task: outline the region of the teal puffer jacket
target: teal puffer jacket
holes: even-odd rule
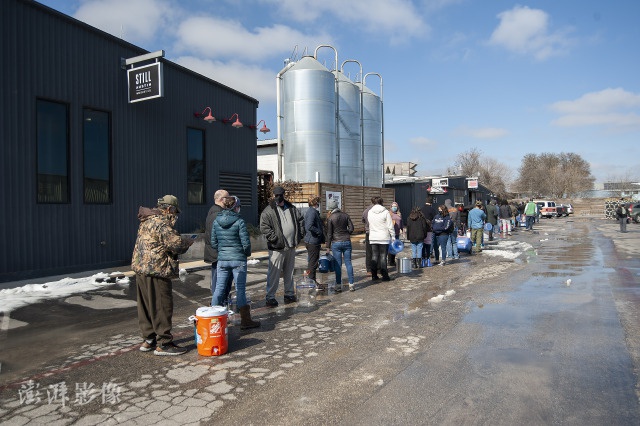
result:
[[[218,261],[245,261],[251,254],[251,241],[244,221],[239,214],[231,210],[223,210],[217,216],[214,222],[211,237],[211,244],[213,249],[218,251]]]

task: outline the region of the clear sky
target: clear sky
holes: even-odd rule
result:
[[[41,0],[44,4],[150,51],[165,50],[166,58],[260,100],[257,119],[265,119],[272,132],[266,137],[276,137],[276,75],[295,49],[298,59],[305,51],[312,55],[319,44],[330,44],[337,49],[339,63],[352,58],[362,63],[364,73],[374,72],[382,74],[386,162],[416,162],[419,176],[441,174],[454,164],[457,155],[475,148],[516,170],[527,153],[577,152],[589,163],[597,182],[627,178],[640,180],[640,0],[536,0],[519,2],[498,0],[53,0]],[[334,52],[329,49],[320,49],[317,59],[333,70]],[[344,71],[353,80],[359,79],[357,64],[346,63]],[[380,95],[380,79],[370,75],[365,84]]]

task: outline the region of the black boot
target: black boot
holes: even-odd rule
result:
[[[418,267],[418,261],[417,263],[418,259],[417,258],[413,258],[412,261],[412,267],[413,269],[417,269]]]

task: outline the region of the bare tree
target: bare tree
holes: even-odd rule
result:
[[[629,191],[637,190],[640,185],[638,176],[632,172],[632,169],[628,169],[623,171],[617,169],[615,174],[609,174],[606,179],[605,188],[611,192],[613,197],[620,198],[626,195],[628,190]]]
[[[594,180],[590,170],[590,165],[580,155],[573,153],[543,153],[538,155],[534,154],[526,154],[522,161],[516,186],[519,191],[530,196],[550,196],[556,198],[570,197],[584,190],[592,189]]]
[[[468,151],[458,154],[454,167],[451,167],[447,170],[457,170],[455,174],[459,174],[469,176],[476,176],[480,178],[480,183],[488,188],[498,196],[506,198],[507,192],[507,187],[512,178],[512,170],[506,165],[490,157],[484,157],[481,151],[476,148],[473,148]]]
[[[473,148],[468,151],[458,154],[455,163],[455,167],[460,175],[475,176],[480,173],[480,169],[482,153],[477,148]]]

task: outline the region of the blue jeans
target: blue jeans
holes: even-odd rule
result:
[[[411,243],[412,254],[412,258],[416,259],[417,258],[421,258],[422,256],[423,245],[424,245],[422,241],[421,242],[415,243]]]
[[[236,286],[236,301],[237,309],[247,305],[246,294],[247,261],[220,261],[219,259],[217,267],[217,278],[216,289],[213,298],[216,305],[221,305],[225,299],[224,295],[225,287],[225,282],[232,273]]]
[[[217,284],[217,261],[212,263],[211,274],[211,292],[212,296],[211,305],[213,306],[218,305],[214,296]],[[232,286],[233,278],[232,274],[228,274],[227,281],[225,285],[225,289],[223,303],[228,297]]]
[[[440,256],[439,247],[443,248],[442,249],[442,261],[446,261],[445,260],[447,256],[447,252],[446,247],[450,237],[449,234],[444,233],[435,237],[435,244],[434,248],[435,260],[438,261]]]
[[[457,243],[458,228],[454,228],[453,232],[450,235],[449,241],[447,243],[447,257],[454,258],[458,258],[459,254],[458,250]]]
[[[354,276],[351,258],[352,252],[352,245],[350,241],[334,241],[331,245],[332,254],[335,262],[335,266],[336,284],[342,284],[342,258],[344,255],[344,260],[350,285],[354,283]]]

